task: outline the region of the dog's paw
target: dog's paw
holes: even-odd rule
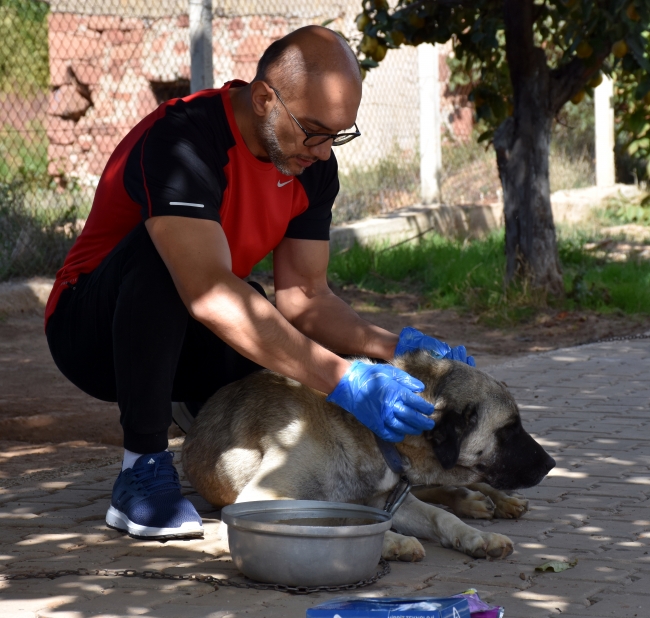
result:
[[[514,544],[507,536],[496,533],[484,533],[484,538],[487,537],[484,547],[485,552],[489,558],[503,559],[512,554],[514,550]]]
[[[425,555],[425,550],[419,541],[414,537],[401,535],[391,531],[387,531],[384,536],[382,551],[382,557],[387,560],[396,560],[408,562],[413,562],[422,560]]]
[[[509,495],[500,492],[501,496],[492,496],[495,506],[494,518],[517,519],[529,510],[529,501],[523,496],[516,494]]]
[[[454,502],[452,509],[455,515],[461,517],[479,519],[492,519],[495,515],[495,505],[491,498],[478,491],[474,491],[466,490],[465,494]]]
[[[463,552],[474,558],[496,558],[503,559],[513,553],[514,549],[513,542],[506,536],[496,533],[484,533],[468,526],[466,530],[455,538],[452,545],[445,545]]]

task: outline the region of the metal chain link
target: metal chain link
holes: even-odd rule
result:
[[[283,584],[262,583],[247,581],[240,582],[229,579],[200,574],[169,574],[156,570],[148,570],[138,571],[134,569],[115,570],[107,569],[86,569],[82,568],[69,570],[48,571],[29,573],[0,574],[0,581],[10,581],[34,579],[54,579],[67,576],[95,576],[120,577],[182,581],[194,581],[211,585],[217,591],[220,586],[244,589],[269,590],[284,592],[299,595],[304,595],[319,592],[328,592],[349,591],[368,586],[375,583],[391,572],[390,564],[381,557],[379,564],[381,568],[373,577],[350,584],[334,586],[291,586]]]
[[[650,339],[650,333],[641,333],[641,334],[621,336],[617,336],[606,338],[601,339],[591,342],[586,343],[580,345],[588,345],[596,343],[600,343],[622,341],[640,339]]]

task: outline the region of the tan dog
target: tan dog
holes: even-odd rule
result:
[[[219,507],[236,502],[273,499],[300,499],[359,503],[381,508],[400,478],[385,463],[372,432],[341,408],[325,401],[325,395],[277,374],[264,370],[219,390],[204,406],[186,437],[183,453],[184,470],[196,490],[212,504]],[[527,500],[500,492],[537,485],[556,463],[522,427],[517,406],[504,384],[461,362],[434,359],[424,351],[399,357],[394,364],[426,384],[422,396],[435,405],[435,428],[421,436],[408,436],[397,447],[412,485],[433,486],[411,493],[392,519],[395,532],[386,533],[383,555],[387,559],[419,560],[425,553],[419,541],[402,535],[438,540],[445,547],[455,548],[474,557],[504,557],[513,552],[513,544],[506,536],[474,529],[449,512],[426,503],[417,498],[446,505],[463,517],[517,517],[527,510]]]

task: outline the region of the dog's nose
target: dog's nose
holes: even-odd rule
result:
[[[546,474],[552,470],[556,465],[556,464],[555,460],[550,456],[548,454],[546,460],[545,464],[546,470]]]

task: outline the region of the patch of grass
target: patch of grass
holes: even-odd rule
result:
[[[46,89],[49,83],[48,38],[47,29],[47,14],[49,10],[49,2],[34,0],[1,0],[0,6],[0,91],[21,94],[27,94],[36,90]]]
[[[650,201],[647,196],[639,196],[635,199],[628,199],[621,196],[612,197],[606,200],[603,207],[598,214],[600,222],[607,225],[617,225],[634,224],[650,226]]]
[[[576,230],[560,239],[558,246],[567,294],[566,305],[567,309],[586,308],[602,312],[621,311],[625,313],[650,313],[650,261],[632,258],[625,261],[611,260],[583,249],[585,242],[593,240],[593,236]]]
[[[407,244],[392,248],[355,246],[351,250],[332,255],[329,274],[338,284],[351,284],[381,293],[407,291],[420,294],[428,306],[434,308],[452,308],[477,314],[489,323],[502,324],[522,321],[549,307],[566,310],[591,309],[603,312],[650,313],[650,263],[641,261],[615,262],[596,257],[583,249],[584,239],[574,236],[559,239],[559,251],[563,267],[567,297],[561,301],[553,301],[538,291],[529,289],[524,281],[515,281],[508,286],[504,285],[505,263],[503,232],[496,232],[484,239],[465,242],[432,235],[415,244]]]
[[[24,131],[19,131],[8,125],[0,127],[0,183],[8,183],[17,178],[46,178],[48,163],[48,140],[46,130],[41,121],[27,122]]]
[[[78,221],[87,217],[91,202],[89,194],[74,186],[63,193],[34,181],[28,182],[23,180],[9,183],[0,183],[0,281],[21,277],[27,277],[39,275],[53,275],[61,266],[79,231]]]
[[[261,272],[268,273],[273,271],[273,257],[272,253],[270,253],[254,266],[252,270],[253,273],[257,272]]]

